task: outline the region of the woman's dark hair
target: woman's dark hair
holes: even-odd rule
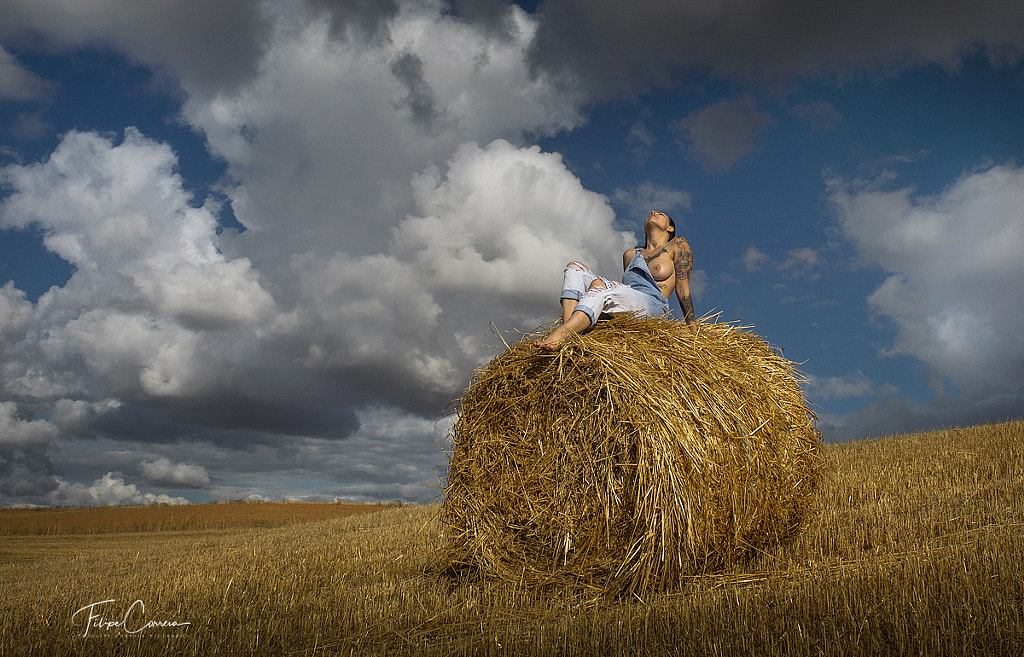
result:
[[[676,229],[674,221],[671,217],[666,214],[665,216],[668,217],[671,236],[670,241],[676,236]],[[647,235],[645,230],[645,240],[644,244],[642,248],[645,249],[648,247]]]

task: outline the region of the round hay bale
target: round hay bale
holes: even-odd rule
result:
[[[599,323],[586,334],[571,336],[555,354],[536,350],[529,335],[477,371],[459,403],[460,416],[452,430],[448,477],[442,509],[447,566],[455,571],[474,570],[483,577],[535,586],[546,584],[577,585],[611,594],[676,590],[689,577],[719,569],[793,536],[800,528],[818,477],[821,439],[802,393],[797,369],[757,336],[726,324],[702,323],[696,333],[682,322],[620,316]]]

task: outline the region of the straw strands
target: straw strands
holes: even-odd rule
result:
[[[477,371],[459,403],[461,415],[454,427],[441,520],[446,530],[445,560],[452,571],[474,573],[486,579],[535,586],[549,584],[577,586],[614,595],[676,590],[690,577],[718,570],[795,535],[806,516],[819,470],[820,435],[798,384],[803,380],[796,369],[758,336],[730,325],[701,322],[696,333],[680,321],[617,316],[580,335],[570,336],[556,353],[539,352],[529,335]]]

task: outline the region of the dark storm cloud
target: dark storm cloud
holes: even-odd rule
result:
[[[957,426],[967,426],[1022,418],[1022,395],[1001,394],[985,398],[956,398],[939,394],[927,404],[913,402],[903,398],[894,397],[874,402],[841,418],[825,419],[820,423],[825,442],[840,442],[865,438],[933,430]]]
[[[535,68],[551,72],[572,88],[581,88],[596,98],[610,98],[677,82],[685,75],[697,72],[774,87],[797,77],[827,75],[844,76],[866,68],[877,69],[929,62],[956,67],[965,51],[982,48],[995,62],[1020,59],[1024,42],[1024,19],[1018,3],[1000,0],[937,3],[923,0],[896,3],[880,0],[861,2],[773,2],[762,0],[739,2],[665,2],[661,0],[640,0],[628,3],[615,0],[550,0],[541,6],[540,25],[530,55]]]
[[[413,122],[430,131],[437,129],[439,121],[443,118],[439,113],[436,97],[424,77],[422,60],[414,54],[406,52],[402,54],[393,61],[390,68],[391,72],[407,89],[408,93],[396,106],[408,111]]]
[[[32,503],[42,503],[42,497],[54,488],[54,468],[44,449],[32,448],[23,449],[0,447],[0,495]]]
[[[389,23],[399,11],[401,5],[395,0],[308,0],[307,4],[313,14],[323,12],[330,16],[331,38],[364,43],[390,39]]]
[[[338,386],[339,394],[359,405],[369,405],[400,399],[402,407],[425,417],[438,417],[458,394],[455,390],[423,385],[403,375],[402,368],[382,364],[350,367],[331,373]]]
[[[116,410],[103,414],[88,429],[89,435],[111,439],[163,443],[179,440],[203,440],[222,445],[240,445],[261,443],[278,444],[291,437],[302,436],[336,439],[347,438],[358,426],[351,406],[305,406],[300,403],[241,397],[222,392],[206,398],[168,401],[154,400],[144,403],[126,403]]]
[[[184,3],[177,0],[151,0],[127,3],[110,0],[90,2],[65,1],[41,2],[14,0],[0,4],[0,41],[22,48],[44,48],[55,51],[84,46],[107,46],[126,53],[136,63],[153,67],[176,79],[188,81],[193,88],[209,91],[233,87],[249,79],[256,71],[268,33],[269,24],[261,12],[261,3],[245,0],[225,0],[207,3]]]

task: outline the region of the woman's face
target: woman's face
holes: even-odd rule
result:
[[[656,211],[651,211],[644,221],[645,231],[649,232],[653,228],[664,231],[670,231],[670,219],[668,215],[662,212]]]

